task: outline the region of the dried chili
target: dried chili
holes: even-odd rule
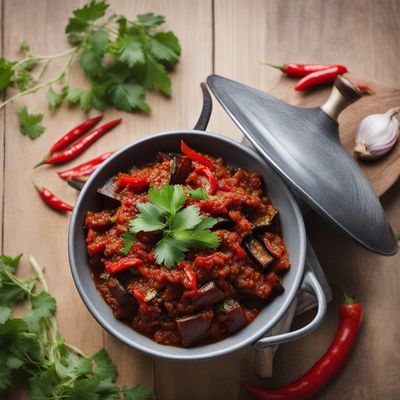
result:
[[[60,164],[68,161],[75,158],[85,150],[95,141],[122,121],[122,118],[118,118],[120,119],[113,120],[90,132],[62,151],[54,154],[47,158],[37,165],[38,166],[44,164]]]
[[[347,72],[347,68],[341,65],[337,65],[329,68],[310,73],[301,79],[295,87],[295,90],[299,91],[311,88],[312,87],[334,82],[337,76]]]
[[[61,200],[57,197],[51,192],[47,189],[42,187],[39,187],[35,185],[35,187],[43,201],[50,207],[55,210],[61,212],[69,212],[73,211],[73,207],[70,205]]]
[[[55,153],[63,149],[72,142],[82,135],[87,132],[99,122],[103,118],[104,114],[98,116],[90,119],[78,125],[68,132],[55,143],[53,145],[50,149],[49,154]]]
[[[207,167],[212,171],[214,170],[214,166],[211,161],[211,160],[206,157],[206,156],[202,154],[197,152],[189,147],[182,139],[181,141],[181,149],[182,153],[189,157],[192,161],[195,161]]]
[[[330,346],[323,356],[318,360],[316,364],[301,377],[293,382],[280,388],[263,388],[255,386],[245,382],[240,383],[257,399],[262,400],[307,399],[318,391],[334,377],[342,367],[347,359],[354,344],[361,324],[362,308],[361,304],[357,303],[352,299],[346,296],[344,301],[341,305],[339,310],[340,318],[340,323],[336,334]]]
[[[61,178],[66,180],[72,178],[86,176],[90,175],[101,163],[113,154],[113,152],[107,152],[90,160],[86,162],[69,169],[62,171],[56,172]]]
[[[272,67],[278,69],[283,72],[290,76],[299,77],[303,77],[311,73],[323,70],[334,67],[339,67],[346,68],[339,64],[330,64],[332,65],[324,64],[308,64],[290,63],[279,65],[270,64],[266,64]]]

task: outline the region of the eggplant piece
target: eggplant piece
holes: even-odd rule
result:
[[[264,217],[259,219],[253,224],[252,231],[255,234],[261,234],[268,231],[273,232],[277,231],[279,226],[279,214],[278,212],[270,219],[269,217],[265,216]]]
[[[198,291],[197,295],[192,299],[193,310],[210,306],[222,300],[224,296],[223,292],[219,289],[215,283],[211,281],[201,287]]]
[[[275,259],[269,252],[263,243],[254,237],[250,236],[245,239],[244,244],[247,253],[252,260],[260,267],[264,269],[268,267]]]
[[[246,324],[246,320],[241,306],[236,300],[232,299],[227,299],[222,306],[224,315],[221,322],[224,327],[228,333],[232,333],[242,328]]]
[[[183,317],[176,319],[176,323],[181,337],[181,341],[182,345],[186,347],[191,345],[197,342],[203,338],[207,333],[211,325],[212,317],[212,313],[206,311],[202,313]]]
[[[234,222],[230,219],[225,217],[218,217],[214,219],[218,220],[217,221],[215,225],[210,229],[213,231],[220,229],[231,230],[232,230],[234,226]]]
[[[120,201],[118,195],[115,191],[116,188],[115,183],[115,176],[113,176],[105,181],[103,185],[99,188],[97,189],[97,193],[108,198],[109,198]]]
[[[188,176],[192,171],[192,163],[189,157],[185,156],[180,156],[178,155],[173,157],[172,161],[170,179],[169,184],[183,184]]]
[[[138,304],[136,300],[123,286],[116,278],[110,278],[107,282],[107,286],[112,297],[113,301],[112,300],[108,302],[112,309],[115,318],[122,320],[132,318],[136,313],[138,308]]]

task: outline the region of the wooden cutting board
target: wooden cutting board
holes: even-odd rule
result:
[[[384,113],[389,109],[400,105],[400,89],[395,89],[386,87],[376,82],[351,74],[345,74],[345,77],[357,85],[366,85],[375,93],[371,95],[367,94],[343,111],[339,118],[340,129],[339,130],[341,141],[348,152],[354,157],[353,149],[356,128],[360,121],[367,115],[377,113]],[[372,162],[368,162],[357,160],[360,166],[370,181],[375,192],[379,196],[386,192],[394,183],[399,178],[400,170],[400,141],[398,141],[392,151],[379,161]],[[298,92],[293,90],[298,78],[292,78],[282,74],[281,78],[273,88],[267,92],[293,105],[301,107],[315,107],[323,104],[327,98],[329,94],[331,86],[328,85],[312,89],[306,92]]]

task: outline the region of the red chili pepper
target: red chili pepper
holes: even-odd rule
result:
[[[183,269],[185,276],[182,283],[183,283],[184,287],[188,289],[197,289],[197,277],[196,272],[192,270],[188,264],[184,262],[182,262],[178,265]]]
[[[347,68],[343,66],[339,65],[335,66],[329,68],[311,73],[302,78],[295,87],[295,90],[299,91],[307,89],[313,87],[325,84],[334,82],[337,76],[347,72]]]
[[[96,254],[101,252],[104,251],[108,242],[108,241],[107,237],[106,239],[103,239],[89,245],[88,246],[88,252],[91,254]]]
[[[61,150],[65,148],[69,144],[88,131],[93,127],[103,118],[104,114],[98,116],[90,119],[78,125],[68,132],[55,143],[53,145],[49,150],[49,154],[52,154]]]
[[[69,169],[62,171],[56,172],[61,178],[66,180],[70,178],[85,176],[89,175],[105,160],[113,154],[113,152],[108,152],[101,155],[86,162]]]
[[[262,400],[307,399],[318,391],[332,379],[342,367],[347,359],[354,344],[360,327],[362,312],[362,306],[347,296],[344,302],[340,307],[339,311],[340,317],[340,323],[336,334],[331,344],[326,352],[317,362],[314,366],[301,377],[290,384],[279,388],[263,388],[255,386],[245,382],[240,382],[256,399]]]
[[[211,161],[211,160],[206,157],[206,156],[202,154],[197,152],[189,147],[182,139],[181,142],[181,149],[182,153],[189,157],[192,161],[196,161],[201,164],[207,167],[212,171],[214,170],[214,166]]]
[[[90,132],[62,151],[52,155],[48,158],[39,163],[36,167],[43,164],[58,164],[66,162],[76,157],[85,150],[95,141],[122,121],[122,118],[118,118],[120,119],[113,120]]]
[[[365,94],[376,95],[376,92],[368,86],[367,85],[363,85],[359,84],[357,87],[361,92]]]
[[[288,75],[296,77],[303,77],[311,73],[327,69],[333,67],[340,67],[345,68],[344,66],[337,64],[333,64],[329,65],[325,64],[306,64],[290,63],[280,65],[266,64],[280,70]]]
[[[118,177],[117,186],[119,188],[124,187],[126,186],[137,190],[141,190],[149,184],[149,182],[148,178],[141,177],[137,177],[125,175],[121,175]]]
[[[125,257],[127,258],[122,258],[115,262],[105,262],[105,266],[106,270],[109,274],[113,274],[122,270],[124,270],[130,268],[135,268],[140,266],[143,265],[143,260],[140,259],[135,257]]]
[[[207,194],[212,195],[215,193],[218,188],[218,183],[216,178],[214,174],[210,170],[208,167],[200,166],[195,169],[195,173],[201,174],[206,177],[209,183],[207,190]]]
[[[60,212],[69,212],[73,210],[72,206],[64,202],[58,198],[51,192],[47,189],[42,187],[39,187],[35,185],[35,188],[38,192],[43,201],[53,209]]]

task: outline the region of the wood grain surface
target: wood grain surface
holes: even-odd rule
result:
[[[212,0],[111,0],[115,11],[133,17],[139,12],[152,11],[167,16],[168,28],[174,30],[180,38],[183,49],[181,61],[173,76],[173,95],[171,101],[153,93],[148,98],[153,110],[150,116],[135,114],[130,115],[112,110],[107,111],[107,119],[122,115],[125,121],[115,131],[98,142],[75,162],[83,161],[108,150],[119,148],[135,139],[157,131],[192,127],[200,110],[201,98],[199,83],[213,72],[265,90],[274,90],[281,76],[279,72],[268,69],[263,62],[282,63],[286,61],[340,63],[347,65],[352,73],[378,81],[389,87],[399,86],[400,24],[400,1],[395,0]],[[69,271],[66,244],[68,217],[55,214],[41,202],[31,185],[32,167],[46,152],[53,141],[85,117],[81,111],[64,107],[52,114],[48,110],[41,92],[10,105],[0,117],[0,165],[4,166],[0,178],[0,215],[2,219],[2,248],[5,254],[33,254],[41,265],[45,266],[50,289],[58,301],[58,320],[62,334],[73,344],[91,354],[103,345],[108,349],[120,372],[120,383],[129,385],[140,382],[153,388],[159,400],[250,399],[238,386],[237,381],[244,378],[264,385],[282,384],[300,375],[324,352],[336,329],[338,298],[330,304],[326,319],[318,330],[306,338],[280,347],[276,357],[273,379],[261,380],[254,373],[254,353],[246,350],[218,359],[199,363],[182,364],[153,359],[121,344],[103,331],[86,310],[75,289]],[[397,317],[400,306],[400,288],[399,255],[389,258],[373,255],[340,236],[316,215],[310,214],[306,220],[308,232],[329,280],[336,282],[350,293],[356,292],[365,309],[364,321],[359,340],[351,358],[341,374],[316,397],[322,399],[396,399],[400,397],[400,353],[396,350],[400,339],[400,325]],[[71,11],[85,1],[78,0],[1,0],[1,49],[6,58],[16,58],[19,41],[26,37],[35,53],[48,54],[62,51],[68,47],[63,30]],[[34,143],[19,134],[15,108],[21,104],[27,104],[32,112],[45,112],[46,133]],[[74,202],[77,194],[58,178],[53,169],[44,168],[33,175],[35,181],[48,187],[68,201]],[[396,183],[382,198],[383,205],[395,232],[400,232],[400,184]],[[210,125],[210,130],[241,140],[241,133],[218,105],[215,109]],[[28,398],[22,386],[18,385],[4,399],[20,400]],[[297,319],[295,325],[300,326],[312,317],[311,313]],[[83,81],[78,68],[74,68],[73,82]],[[25,260],[21,273],[27,275],[29,268]]]

